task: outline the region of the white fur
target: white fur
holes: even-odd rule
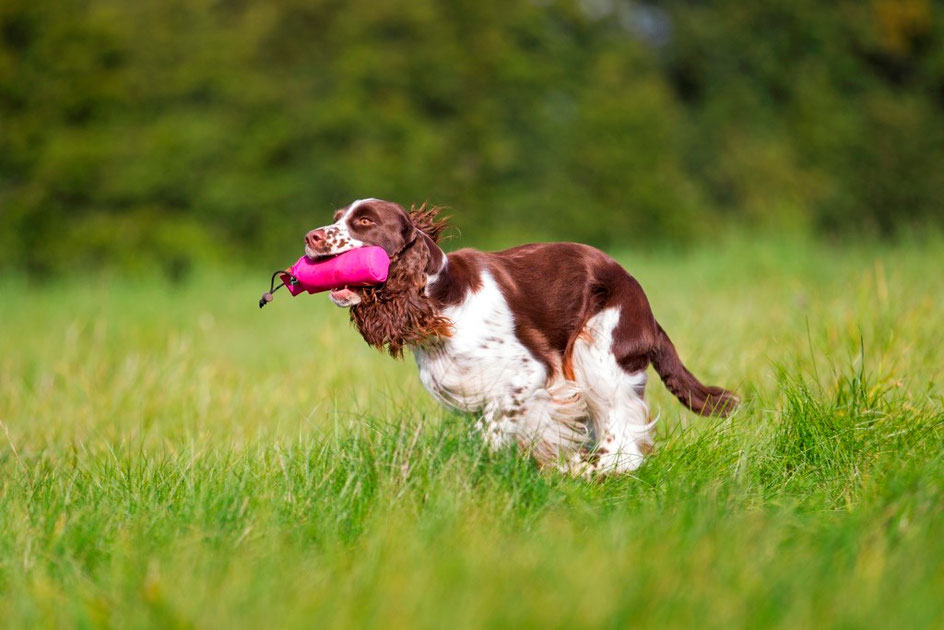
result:
[[[483,272],[479,290],[468,294],[462,304],[444,309],[443,314],[453,322],[453,335],[445,340],[413,349],[423,384],[437,400],[449,407],[462,411],[483,414],[477,426],[491,446],[498,447],[513,443],[532,449],[537,459],[547,462],[572,453],[586,443],[589,435],[585,408],[581,402],[574,384],[563,380],[559,375],[549,375],[546,366],[534,357],[515,335],[514,319],[500,288],[488,272]]]
[[[343,222],[350,217],[353,212],[362,204],[367,202],[380,201],[376,198],[366,198],[364,199],[360,199],[355,201],[350,204],[338,222],[339,223]]]
[[[460,304],[443,309],[443,313],[453,324],[451,337],[413,348],[422,383],[439,402],[453,409],[482,416],[475,426],[493,449],[514,443],[528,450],[541,462],[573,474],[620,473],[635,470],[651,447],[649,412],[643,397],[647,378],[645,369],[630,375],[619,366],[613,354],[613,333],[621,315],[618,307],[607,308],[590,319],[574,345],[572,360],[575,381],[565,379],[559,364],[548,367],[538,359],[516,338],[514,315],[497,283],[488,271],[482,271],[480,289],[468,293]],[[365,199],[353,202],[335,223],[325,228],[330,254],[339,254],[364,244],[351,236],[346,222]],[[427,275],[426,295],[448,266],[446,257],[437,273]],[[361,301],[355,293],[353,298],[331,298],[337,306],[348,307]]]
[[[611,306],[590,319],[574,346],[573,359],[574,372],[593,423],[593,431],[597,447],[593,467],[595,471],[613,473],[627,472],[638,468],[652,444],[649,432],[654,423],[649,424],[649,410],[643,398],[648,374],[643,370],[629,374],[619,366],[613,354],[613,332],[620,319],[620,308]]]
[[[375,197],[355,201],[349,205],[335,223],[321,228],[325,233],[326,241],[328,247],[326,251],[320,254],[312,250],[306,245],[305,251],[307,256],[314,258],[321,256],[337,255],[356,248],[362,247],[366,244],[351,235],[347,221],[358,206],[365,202],[376,201]],[[337,296],[333,293],[329,293],[329,299],[337,306],[344,308],[355,306],[362,301],[359,295],[352,293],[342,297]]]
[[[321,256],[337,255],[356,248],[362,247],[366,244],[351,235],[347,221],[358,206],[366,202],[377,200],[373,198],[368,198],[355,201],[346,208],[342,215],[335,223],[321,228],[325,233],[327,248],[324,252],[315,252],[306,245],[305,251],[307,256],[314,258]]]
[[[590,319],[574,347],[573,362],[576,383],[565,379],[556,365],[551,372],[516,338],[514,317],[497,283],[488,272],[482,272],[480,289],[469,293],[461,304],[444,309],[443,314],[453,322],[453,337],[413,349],[423,385],[444,405],[461,411],[482,414],[476,426],[493,448],[515,443],[530,450],[541,463],[551,463],[572,474],[621,473],[637,469],[651,445],[648,407],[642,399],[647,377],[644,370],[629,375],[617,363],[612,351],[613,333],[620,316],[619,308],[608,308]]]

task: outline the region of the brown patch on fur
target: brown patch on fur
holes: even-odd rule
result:
[[[571,352],[568,352],[564,357],[562,361],[562,374],[564,378],[570,381],[576,381],[576,377],[573,365],[572,347],[570,347]]]
[[[527,245],[489,254],[466,249],[449,255],[448,275],[433,288],[432,295],[442,306],[460,303],[470,290],[477,290],[482,269],[488,270],[496,280],[514,316],[516,336],[532,355],[546,365],[549,374],[559,373],[574,381],[573,348],[578,338],[592,339],[586,325],[590,318],[609,307],[620,307],[620,317],[613,334],[612,352],[618,364],[629,374],[644,370],[651,362],[670,391],[695,413],[728,415],[739,402],[734,394],[722,388],[705,386],[684,367],[670,341],[656,321],[640,283],[609,256],[591,247],[570,243],[549,243]]]
[[[641,285],[614,260],[594,247],[570,243],[531,244],[489,254],[465,248],[446,257],[437,244],[448,224],[438,207],[424,204],[406,211],[397,204],[375,200],[362,203],[356,211],[376,223],[360,228],[352,218],[351,233],[365,243],[382,245],[392,259],[389,280],[381,287],[358,290],[363,302],[351,308],[351,319],[368,343],[398,358],[406,345],[420,345],[451,334],[451,321],[440,314],[443,308],[459,304],[482,286],[482,271],[488,271],[497,283],[514,317],[516,338],[553,374],[562,373],[568,380],[575,380],[572,354],[575,341],[587,335],[586,322],[607,307],[619,307],[621,316],[613,332],[612,354],[621,368],[632,375],[652,364],[670,391],[695,413],[728,415],[739,401],[731,391],[704,385],[684,367],[671,341],[655,319]],[[438,278],[426,289],[427,279],[434,276]]]
[[[429,288],[430,298],[441,308],[460,304],[470,291],[474,292],[481,288],[481,273],[483,264],[481,252],[470,249],[462,249],[448,255],[448,264],[447,273]]]
[[[593,339],[593,335],[586,329],[586,320],[579,328],[580,332],[575,336],[571,337],[564,351],[561,363],[561,370],[564,377],[571,381],[576,381],[576,376],[573,364],[573,357],[576,341],[583,341],[587,343],[592,343]]]

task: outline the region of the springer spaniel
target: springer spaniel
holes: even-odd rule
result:
[[[728,415],[738,403],[738,397],[725,389],[703,385],[682,363],[670,339],[654,317],[640,284],[609,256],[590,246],[572,243],[529,244],[493,254],[466,248],[446,255],[437,244],[446,222],[437,218],[437,207],[406,210],[393,202],[363,198],[335,212],[333,224],[306,233],[305,254],[312,258],[336,255],[369,244],[383,247],[392,260],[388,281],[380,287],[334,290],[329,297],[339,307],[349,307],[352,321],[367,343],[399,358],[408,346],[415,356],[423,385],[445,406],[481,416],[475,426],[493,448],[515,443],[532,454],[539,463],[554,465],[572,474],[621,473],[635,470],[652,447],[650,417],[644,394],[650,362],[669,390],[695,413]]]

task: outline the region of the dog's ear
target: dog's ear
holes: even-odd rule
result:
[[[425,272],[428,277],[439,273],[442,269],[445,257],[445,254],[434,241],[424,232],[420,231],[419,233],[428,253]]]
[[[427,279],[431,252],[441,252],[432,240],[410,223],[412,246],[407,246],[398,253],[395,263],[391,265],[387,281],[379,287],[358,290],[363,301],[351,308],[351,318],[367,343],[378,348],[385,348],[393,357],[400,357],[404,347],[421,343],[429,338],[448,336],[451,331],[451,322],[439,313],[433,301],[422,295]]]
[[[404,210],[399,214],[401,225],[401,234],[404,246],[405,246],[415,241],[417,229],[409,213]]]

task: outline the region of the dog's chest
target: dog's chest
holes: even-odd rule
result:
[[[543,384],[546,378],[546,369],[520,342],[515,335],[514,318],[497,284],[488,273],[483,273],[481,289],[468,295],[462,303],[444,310],[444,314],[453,322],[453,333],[451,337],[435,345],[416,348],[414,353],[422,382],[432,395],[445,405],[466,412],[497,411],[504,406],[508,406]]]

